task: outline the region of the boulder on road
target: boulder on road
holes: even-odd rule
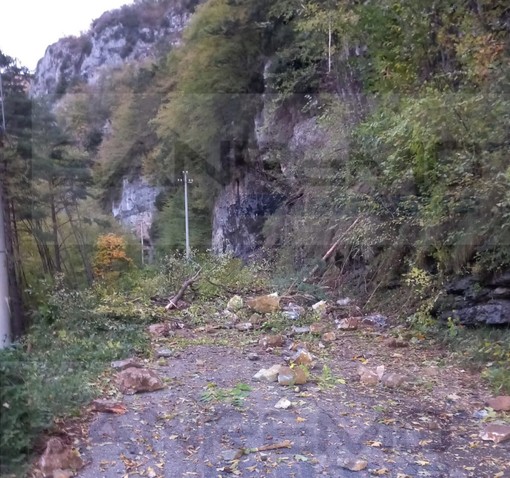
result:
[[[164,385],[159,376],[155,372],[147,369],[131,367],[120,372],[117,376],[117,384],[121,392],[125,394],[133,394],[143,392],[150,392],[162,389]]]

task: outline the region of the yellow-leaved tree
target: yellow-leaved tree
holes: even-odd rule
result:
[[[126,270],[132,263],[132,259],[127,256],[126,249],[126,241],[120,236],[111,233],[103,235],[100,235],[96,242],[96,251],[94,259],[94,273],[96,277],[105,280],[112,280],[119,276],[121,271]]]

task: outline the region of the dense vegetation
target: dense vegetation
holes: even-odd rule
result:
[[[6,205],[15,332],[18,337],[31,326],[29,334],[1,360],[2,402],[27,404],[2,416],[1,458],[11,460],[28,451],[33,435],[50,425],[53,416],[85,402],[98,389],[78,390],[78,386],[101,374],[106,362],[133,352],[148,353],[142,330],[156,312],[146,303],[123,310],[127,301],[169,293],[180,276],[163,264],[159,272],[137,270],[135,240],[110,221],[104,209],[117,196],[122,178],[144,174],[162,188],[152,235],[160,258],[182,248],[182,192],[176,179],[187,168],[196,182],[191,190],[192,246],[204,250],[210,246],[213,201],[224,186],[249,171],[257,171],[285,200],[263,228],[267,253],[276,265],[275,284],[285,290],[292,284],[315,291],[313,284],[301,282],[333,243],[341,239],[332,264],[322,265],[316,278],[321,285],[362,297],[366,306],[384,307],[405,319],[415,309],[412,322],[424,334],[433,329],[429,311],[438,289],[453,277],[474,272],[482,278],[510,269],[510,34],[510,11],[505,0],[378,1],[280,0],[207,0],[198,6],[185,31],[182,44],[156,59],[107,73],[93,86],[77,82],[55,107],[50,101],[29,99],[26,88],[31,76],[11,58],[0,53],[4,84],[7,131],[1,137],[0,163]],[[113,231],[127,243],[123,266],[132,271],[114,287],[98,260],[98,236]],[[502,365],[494,370],[496,386],[510,388],[504,368],[508,360],[508,346],[491,336],[473,347],[479,357]],[[315,130],[306,137],[314,147],[292,147],[286,129],[311,117]],[[119,14],[127,34],[135,23],[159,21],[157,2],[144,1],[136,5],[153,5],[142,20],[123,8]],[[451,323],[445,335],[467,347],[466,332]],[[264,110],[263,131],[269,139],[261,152],[254,124]],[[116,19],[113,12],[98,19],[96,27],[105,28]],[[75,373],[70,384],[65,376],[70,367]],[[15,429],[14,423],[25,423],[23,430]],[[51,376],[57,385],[47,388]]]

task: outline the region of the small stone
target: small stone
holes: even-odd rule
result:
[[[230,450],[226,450],[221,453],[222,459],[225,461],[233,461],[238,459],[242,457],[243,455],[243,451],[239,449],[228,449]]]
[[[489,412],[485,409],[481,409],[483,410],[478,410],[473,413],[473,418],[478,419],[485,419],[489,414]]]
[[[322,340],[327,343],[334,342],[336,339],[337,338],[335,332],[327,332],[322,335]]]
[[[281,367],[278,376],[278,382],[280,385],[287,386],[291,386],[295,384],[295,376],[294,372],[291,368],[287,367]]]
[[[497,444],[505,441],[510,440],[510,425],[493,424],[489,424],[480,434],[480,438],[485,441],[492,441]]]
[[[362,325],[373,327],[383,328],[387,326],[388,322],[388,318],[380,314],[374,314],[372,315],[363,317],[362,320]]]
[[[355,472],[361,471],[367,468],[368,464],[366,460],[361,459],[352,457],[348,458],[339,458],[337,461],[337,465],[345,469]]]
[[[281,398],[274,406],[274,408],[280,409],[284,409],[285,410],[291,407],[293,403],[286,398]]]
[[[305,343],[301,341],[293,341],[289,347],[289,350],[294,352],[302,349],[306,349],[307,346],[306,343]]]
[[[310,325],[310,333],[315,334],[321,334],[326,331],[325,330],[327,326],[328,325],[318,322]]]
[[[259,341],[259,345],[263,347],[264,348],[282,347],[283,346],[285,342],[285,338],[281,335],[269,335],[267,336],[263,336]]]
[[[166,348],[161,348],[163,349],[158,349],[156,352],[156,357],[159,358],[168,358],[172,357],[173,353],[170,349]]]
[[[274,365],[268,369],[262,369],[257,372],[253,377],[254,380],[270,382],[276,382],[278,379],[278,375],[282,366],[280,365]]]
[[[502,298],[507,297],[505,298],[510,298],[510,288],[502,287],[496,287],[498,288],[494,289],[492,293],[494,297]]]
[[[309,374],[308,370],[304,367],[302,366],[298,366],[293,369],[295,381],[295,385],[301,385],[306,384],[308,380]]]
[[[337,326],[338,329],[343,330],[357,330],[359,327],[361,323],[361,317],[350,317],[340,320],[340,321]]]
[[[235,328],[239,331],[248,331],[253,329],[253,324],[250,322],[245,322],[243,323],[239,323],[235,325]]]
[[[306,326],[301,327],[297,327],[293,326],[291,330],[292,334],[298,335],[303,334],[309,333],[310,331],[310,327]]]
[[[277,294],[272,294],[270,295],[261,296],[246,300],[246,304],[248,307],[256,312],[263,314],[277,312],[280,308],[280,299]]]
[[[312,310],[313,310],[318,313],[322,316],[323,315],[327,312],[327,302],[323,300],[320,301],[312,305]]]
[[[158,324],[154,324],[150,325],[148,329],[151,336],[155,337],[155,338],[168,336],[170,332],[170,325],[165,323],[160,323]]]
[[[405,381],[405,377],[404,376],[397,373],[391,373],[384,375],[381,380],[383,384],[387,387],[392,388],[397,388],[401,386],[404,382]]]
[[[222,316],[230,325],[230,327],[232,326],[231,324],[235,324],[239,319],[238,315],[230,310],[226,309],[222,312]]]
[[[308,366],[313,364],[313,356],[305,349],[300,349],[291,357],[291,361],[297,365],[306,365]]]
[[[336,304],[340,306],[347,306],[351,303],[351,299],[349,298],[344,298],[336,301]]]
[[[377,372],[368,368],[364,366],[360,366],[358,370],[358,372],[360,376],[360,381],[365,385],[374,386],[378,384],[380,380],[380,378]]]
[[[111,365],[112,368],[118,371],[121,371],[131,367],[138,368],[142,368],[143,364],[140,363],[138,359],[134,358],[127,358],[129,359],[120,360],[112,362]]]
[[[385,367],[384,365],[380,365],[376,367],[376,372],[380,380],[383,376],[385,371]]]
[[[252,352],[247,355],[248,360],[252,361],[256,361],[260,358],[258,354]]]
[[[497,396],[499,397],[495,397],[488,400],[488,406],[492,408],[495,411],[510,411],[510,396]]]
[[[234,295],[228,302],[226,308],[228,310],[234,312],[236,312],[243,308],[244,304],[243,299],[238,295]]]
[[[390,348],[401,348],[408,347],[408,343],[402,340],[400,340],[394,337],[390,337],[384,341],[384,345],[385,345]]]
[[[297,304],[289,303],[288,305],[284,307],[282,312],[284,316],[291,320],[296,320],[303,316],[305,312],[305,309]]]

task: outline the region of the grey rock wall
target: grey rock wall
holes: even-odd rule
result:
[[[120,201],[112,203],[112,214],[124,227],[132,232],[138,237],[143,239],[145,243],[150,244],[149,232],[152,224],[155,211],[155,200],[161,189],[150,185],[144,178],[138,178],[133,180],[123,179]]]
[[[189,2],[190,6],[176,2],[167,2],[167,7],[158,6],[156,1],[153,7],[144,7],[143,12],[134,5],[122,7],[122,9],[106,13],[94,22],[90,30],[78,37],[66,37],[48,47],[43,58],[38,63],[31,89],[32,96],[63,94],[69,86],[81,82],[94,85],[104,72],[122,66],[128,62],[141,61],[148,58],[153,58],[180,43],[182,32],[191,15],[191,10],[196,2]]]

